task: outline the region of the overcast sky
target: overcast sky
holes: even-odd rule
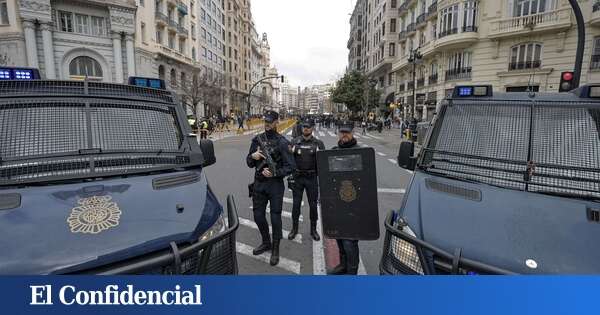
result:
[[[353,7],[352,0],[252,0],[252,12],[259,34],[267,32],[271,50],[271,64],[278,68],[279,73],[287,76],[291,84],[303,86],[333,82],[338,77],[344,73],[347,63],[348,52],[346,46],[349,34],[349,20]]]

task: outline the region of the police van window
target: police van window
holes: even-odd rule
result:
[[[79,80],[83,79],[87,77],[88,80],[98,81],[102,81],[103,77],[102,69],[99,63],[94,59],[90,57],[84,56],[80,56],[72,60],[69,67],[69,74],[72,79]]]
[[[362,159],[361,155],[346,155],[344,156],[330,156],[328,160],[329,168],[329,172],[349,172],[362,171]]]

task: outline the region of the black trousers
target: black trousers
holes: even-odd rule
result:
[[[279,178],[274,178],[263,181],[255,180],[253,200],[253,208],[254,220],[258,227],[264,243],[270,239],[269,226],[266,217],[266,209],[268,203],[270,206],[270,215],[272,227],[272,240],[278,240],[282,239],[282,221],[281,217],[285,187],[283,179]]]
[[[294,222],[298,222],[301,212],[301,205],[304,191],[306,191],[308,201],[310,209],[310,218],[311,222],[315,222],[318,220],[317,199],[318,201],[318,182],[316,174],[311,174],[309,175],[295,175],[294,177],[295,181],[293,189],[293,204],[292,217]]]
[[[346,263],[346,274],[351,275],[357,275],[360,261],[359,248],[358,244],[358,240],[336,239],[340,254],[340,259],[341,263]]]

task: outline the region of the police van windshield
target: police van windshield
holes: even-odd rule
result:
[[[600,199],[600,109],[598,104],[590,104],[570,102],[537,101],[535,105],[530,101],[457,100],[450,106],[444,106],[439,119],[432,133],[430,141],[424,151],[421,168],[428,172],[461,180],[478,182],[511,189],[588,199]]]
[[[70,179],[80,177],[99,177],[105,175],[138,172],[150,169],[186,165],[190,161],[182,149],[183,133],[173,104],[144,102],[129,98],[118,99],[97,97],[86,98],[78,97],[63,97],[32,98],[26,97],[0,98],[0,185],[6,185],[45,180]]]

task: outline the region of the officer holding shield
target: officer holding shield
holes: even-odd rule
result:
[[[318,219],[317,203],[318,195],[318,186],[316,156],[318,150],[326,150],[323,142],[313,136],[313,131],[315,124],[313,120],[307,119],[302,122],[302,135],[293,140],[291,151],[293,152],[297,168],[294,174],[294,183],[292,188],[293,194],[293,210],[292,212],[293,226],[288,236],[288,240],[293,240],[298,233],[299,221],[301,210],[301,206],[304,190],[306,190],[310,211],[310,218],[311,224],[310,233],[313,240],[320,241],[320,236],[317,231],[316,227]]]
[[[253,204],[254,220],[258,227],[262,238],[262,244],[253,250],[253,255],[259,255],[271,250],[270,264],[275,267],[279,262],[279,247],[282,236],[282,221],[281,217],[285,187],[283,179],[292,173],[295,168],[295,162],[289,151],[289,142],[277,132],[278,112],[268,110],[265,114],[265,132],[260,134],[253,138],[249,152],[246,159],[248,167],[255,168],[255,174],[254,183],[250,185]],[[265,210],[269,203],[272,228],[272,244]]]
[[[360,261],[360,256],[359,251],[358,240],[350,239],[336,239],[339,250],[340,258],[340,264],[331,270],[327,270],[329,275],[357,275]],[[354,122],[344,122],[339,125],[338,140],[338,145],[332,148],[332,150],[340,150],[357,148],[357,140],[353,137]]]

